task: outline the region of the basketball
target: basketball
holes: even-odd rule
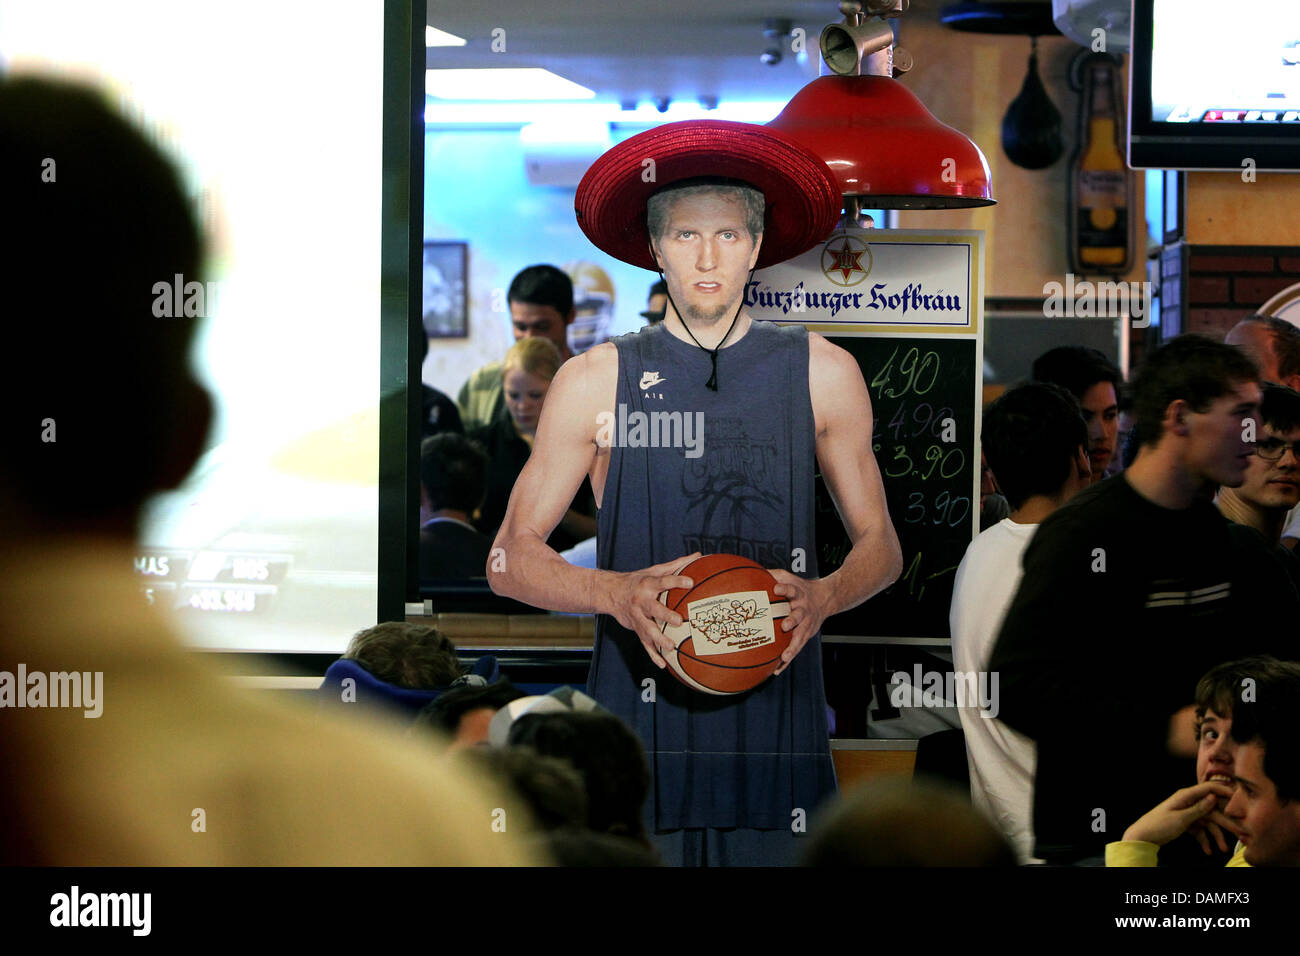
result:
[[[692,579],[693,588],[673,588],[661,594],[660,601],[683,618],[681,626],[664,625],[663,632],[672,639],[676,650],[665,655],[670,670],[681,682],[694,689],[716,695],[732,695],[751,690],[767,679],[780,664],[780,657],[790,643],[791,632],[783,632],[781,624],[789,612],[789,601],[775,594],[776,580],[763,566],[737,555],[713,554],[695,560],[677,572]]]

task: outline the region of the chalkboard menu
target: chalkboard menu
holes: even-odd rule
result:
[[[970,338],[868,337],[838,336],[830,339],[857,359],[870,393],[874,418],[873,450],[884,481],[889,511],[901,545],[904,571],[894,584],[862,605],[824,621],[822,635],[948,638],[948,614],[956,568],[978,527],[978,498],[974,493],[979,457],[975,436],[977,410],[975,401],[976,341]],[[819,472],[816,481],[816,528],[819,572],[823,577],[840,568],[852,545]]]

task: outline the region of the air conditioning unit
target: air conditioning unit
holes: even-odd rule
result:
[[[524,157],[526,177],[529,184],[535,186],[554,186],[576,188],[582,177],[603,151],[598,147],[584,144],[556,144],[536,145],[525,147]]]
[[[611,145],[608,124],[574,121],[566,123],[535,123],[525,126],[520,132],[527,180],[530,185],[576,188],[582,177],[599,156]]]
[[[1105,53],[1127,53],[1131,48],[1130,25],[1130,0],[1052,0],[1053,18],[1056,25],[1067,37],[1084,46],[1092,48],[1097,35],[1094,31],[1100,29],[1104,31]]]

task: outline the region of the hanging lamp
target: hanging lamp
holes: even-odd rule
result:
[[[964,134],[938,121],[918,98],[895,78],[913,65],[911,55],[896,47],[889,22],[907,11],[907,0],[867,0],[839,4],[846,20],[826,27],[820,37],[822,60],[834,75],[821,76],[805,86],[769,125],[818,154],[832,170],[845,197],[846,216],[851,220],[861,208],[941,209],[994,205],[989,166],[979,147]]]

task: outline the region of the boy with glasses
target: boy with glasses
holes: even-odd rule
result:
[[[1231,521],[1255,528],[1272,544],[1279,544],[1288,512],[1300,502],[1300,393],[1283,386],[1266,383],[1262,385],[1263,396],[1260,404],[1254,454],[1249,460],[1243,482],[1238,488],[1222,487],[1215,500],[1220,512]]]

